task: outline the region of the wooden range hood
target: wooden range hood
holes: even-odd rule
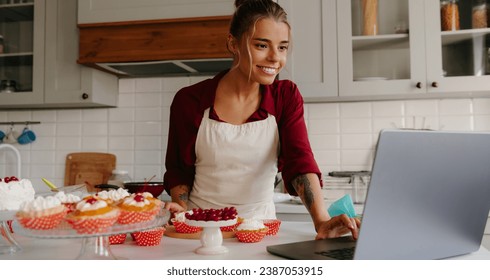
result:
[[[84,65],[115,74],[121,77],[162,76],[202,75],[214,74],[231,66],[231,56],[226,47],[226,39],[228,32],[230,16],[171,19],[88,24],[79,24],[79,56],[78,63]]]

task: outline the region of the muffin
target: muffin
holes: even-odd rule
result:
[[[162,238],[165,231],[165,227],[157,227],[152,229],[138,232],[131,233],[136,243],[136,245],[141,246],[156,246],[160,244]]]
[[[266,234],[268,236],[276,235],[278,232],[281,224],[281,220],[275,219],[266,219],[262,221],[267,228],[268,226],[268,230]]]
[[[25,228],[37,230],[43,230],[52,229],[58,226],[66,215],[66,211],[65,206],[63,206],[60,200],[52,196],[45,197],[39,196],[33,200],[22,203],[18,212],[16,213],[16,217],[20,224]]]
[[[264,225],[262,221],[251,219],[244,219],[242,223],[236,228],[235,234],[237,238],[241,242],[247,243],[251,243],[260,242],[264,238],[268,230],[268,228]]]
[[[142,193],[136,193],[126,197],[117,205],[121,211],[121,213],[118,219],[118,223],[123,224],[129,224],[143,222],[151,220],[156,216],[160,210],[163,203],[159,200],[153,197],[151,193],[146,192]]]
[[[65,192],[61,191],[54,195],[54,197],[60,200],[62,204],[63,205],[64,205],[67,211],[67,213],[70,213],[74,211],[76,207],[76,205],[81,199],[80,197],[72,194],[65,194]]]
[[[191,214],[194,212],[191,210],[187,211],[176,214],[174,218],[170,220],[174,226],[177,233],[185,233],[187,234],[194,233],[202,231],[202,227],[191,226],[185,223],[186,219],[186,217],[185,217],[187,213]]]
[[[66,216],[67,222],[79,233],[95,233],[104,232],[116,222],[120,213],[119,209],[107,203],[106,201],[95,196],[88,196],[81,200],[76,206],[76,210]]]
[[[233,225],[229,226],[220,227],[220,230],[223,232],[234,232],[238,226],[242,223],[244,219],[240,217],[237,218],[237,223]]]

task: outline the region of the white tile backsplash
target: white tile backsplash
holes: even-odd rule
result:
[[[39,178],[45,177],[60,185],[63,184],[65,157],[70,152],[110,152],[117,156],[117,168],[128,170],[131,177],[136,181],[156,175],[161,180],[165,169],[164,160],[167,143],[170,106],[176,91],[185,86],[210,77],[180,77],[176,78],[119,79],[119,102],[117,108],[101,109],[19,110],[0,111],[0,121],[41,121],[40,125],[29,125],[39,138],[31,145],[17,146],[21,152],[23,177],[30,178],[37,184],[37,188],[45,188]],[[374,149],[380,130],[386,128],[423,128],[449,130],[478,131],[490,131],[490,98],[461,98],[463,99],[421,100],[408,100],[338,103],[317,103],[305,104],[305,116],[311,143],[317,162],[323,172],[346,170],[369,170],[373,159]],[[0,151],[0,176],[16,173],[14,158]],[[5,132],[9,129],[9,125],[1,125],[0,129]],[[21,131],[25,126],[16,124],[15,129]]]

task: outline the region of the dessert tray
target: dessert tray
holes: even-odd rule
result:
[[[13,226],[14,232],[29,237],[47,239],[57,239],[78,238],[82,238],[82,246],[79,254],[76,259],[88,259],[92,260],[97,259],[123,259],[118,257],[117,257],[111,252],[110,247],[109,236],[114,235],[142,231],[162,226],[168,222],[170,214],[167,210],[162,209],[158,215],[152,220],[144,222],[132,224],[116,224],[108,228],[104,232],[94,233],[77,233],[68,223],[63,222],[57,227],[51,230],[32,230],[24,228],[16,221],[14,221]]]
[[[21,247],[11,234],[8,222],[14,219],[16,211],[0,211],[0,254],[12,254],[21,250]]]
[[[196,249],[194,252],[198,254],[209,255],[228,253],[228,249],[222,245],[223,239],[223,235],[221,231],[220,227],[230,226],[237,223],[237,218],[234,219],[218,221],[210,221],[186,220],[186,223],[191,226],[195,226],[203,228],[200,238],[201,246]]]

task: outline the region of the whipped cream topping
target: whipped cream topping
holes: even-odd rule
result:
[[[91,211],[103,208],[108,207],[108,203],[105,201],[101,199],[96,199],[96,200],[93,204],[88,202],[87,202],[90,198],[88,199],[84,199],[77,203],[76,208],[78,210],[82,212],[89,211]]]
[[[188,210],[190,211],[182,212],[175,214],[174,220],[178,222],[182,222],[182,223],[186,221],[185,214],[188,213],[192,215],[193,213],[193,211],[192,210]]]
[[[141,193],[137,194],[132,194],[124,199],[122,203],[127,206],[130,206],[143,207],[150,204],[150,202],[147,198],[151,196],[152,197],[154,197],[149,193]],[[143,199],[141,200],[136,200],[135,197],[138,196],[138,195],[143,197]],[[144,194],[149,194],[150,196],[146,195]]]
[[[81,199],[80,197],[69,193],[70,194],[66,194],[62,191],[60,191],[53,196],[61,201],[61,203],[76,203],[80,201]]]
[[[35,191],[30,180],[26,179],[22,179],[19,181],[12,181],[6,184],[4,181],[0,182],[0,211],[9,210],[19,210],[20,205],[24,202],[34,200]]]
[[[242,223],[237,227],[237,230],[257,230],[265,228],[265,226],[262,221],[258,220],[250,219],[244,219]]]
[[[57,207],[61,205],[61,201],[57,198],[53,196],[49,196],[45,197],[40,196],[38,197],[37,197],[33,200],[25,202],[23,202],[20,206],[19,210],[23,212],[29,212],[40,211]]]
[[[107,200],[109,199],[114,201],[118,201],[130,195],[128,191],[127,190],[122,188],[118,188],[117,190],[111,190],[107,191],[105,190],[97,193],[96,195],[101,198]]]

